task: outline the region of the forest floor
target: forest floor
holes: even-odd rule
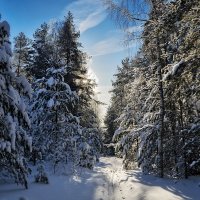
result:
[[[49,177],[50,183],[46,185],[42,184],[37,184],[33,182],[33,176],[30,184],[30,188],[26,191],[23,187],[13,184],[0,184],[0,200],[125,200],[190,200],[200,200],[200,177],[191,177],[187,180],[178,180],[162,179],[149,175],[143,175],[140,170],[134,170],[124,171],[122,168],[122,160],[114,157],[101,157],[99,163],[95,166],[94,170],[80,169],[77,171],[77,175],[70,175],[70,173],[63,175],[51,175],[49,172]]]

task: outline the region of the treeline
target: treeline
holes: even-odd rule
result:
[[[23,184],[26,188],[28,187],[27,176],[30,170],[28,166],[45,164],[47,162],[52,166],[55,172],[60,165],[71,163],[75,166],[80,166],[92,168],[98,158],[101,147],[99,119],[95,111],[98,103],[95,99],[94,89],[96,85],[95,81],[88,77],[87,69],[86,65],[88,57],[81,49],[82,47],[79,41],[80,34],[75,28],[72,15],[70,11],[63,21],[48,24],[44,23],[35,32],[32,40],[26,37],[24,33],[20,33],[14,40],[13,56],[10,46],[9,38],[10,32],[9,24],[5,21],[0,23],[0,130],[0,179],[8,179],[12,178],[17,183]],[[45,175],[43,167],[39,165],[39,176]],[[46,177],[39,177],[41,180]]]
[[[124,159],[124,167],[128,169],[140,166],[145,173],[152,173],[160,176],[183,177],[200,174],[200,22],[199,18],[200,14],[200,1],[196,0],[185,0],[165,1],[157,0],[152,2],[148,20],[144,23],[142,37],[143,45],[135,58],[122,60],[122,65],[118,70],[113,83],[112,98],[112,103],[108,110],[105,122],[107,126],[107,133],[108,143],[112,140],[116,143],[116,154]]]

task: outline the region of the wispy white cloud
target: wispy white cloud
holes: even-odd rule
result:
[[[141,32],[143,30],[143,26],[141,25],[136,25],[138,26],[133,26],[123,29],[119,29],[111,30],[110,33],[117,34],[124,34],[122,35],[129,33],[134,33]]]
[[[94,57],[96,56],[100,56],[115,53],[120,52],[125,50],[129,48],[132,48],[136,46],[136,43],[134,43],[129,46],[127,46],[123,45],[123,41],[122,40],[121,42],[119,37],[111,37],[104,40],[100,41],[95,44],[91,48],[87,50],[90,55]]]
[[[77,25],[81,33],[85,32],[85,31],[98,25],[105,20],[107,16],[106,9],[103,5],[101,0],[77,0],[67,6],[62,14],[62,15],[66,15],[67,12],[70,11],[73,13],[76,25]]]
[[[92,13],[84,20],[80,23],[79,28],[80,32],[82,33],[89,29],[98,25],[103,21],[104,21],[107,15],[106,16],[105,12],[103,12],[100,10],[97,11]]]
[[[107,39],[100,41],[95,44],[91,47],[92,48],[88,50],[91,55],[93,56],[97,56],[104,55],[117,52],[122,50],[123,48],[120,44],[119,40],[117,39],[119,38],[107,38]]]

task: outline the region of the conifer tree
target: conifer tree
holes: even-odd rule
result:
[[[58,43],[60,55],[62,61],[68,68],[68,74],[64,77],[66,82],[70,85],[71,89],[76,92],[79,98],[78,104],[70,111],[75,115],[80,117],[80,125],[85,128],[93,129],[95,133],[98,133],[95,137],[99,138],[100,129],[98,124],[98,128],[96,123],[92,124],[91,121],[99,121],[98,118],[93,109],[93,103],[100,103],[94,99],[95,94],[94,91],[96,85],[95,81],[88,77],[88,70],[86,65],[89,58],[86,53],[82,52],[80,49],[82,46],[79,41],[80,33],[75,29],[75,25],[73,21],[73,16],[70,11],[65,18],[59,29]]]
[[[29,84],[24,76],[18,76],[12,71],[11,60],[12,53],[9,40],[10,30],[9,24],[5,21],[2,22],[0,22],[0,92],[0,125],[1,129],[0,140],[0,176],[6,176],[15,180],[15,182],[23,185],[28,189],[27,177],[28,173],[28,169],[24,155],[27,150],[33,148],[31,147],[32,143],[31,138],[26,132],[26,128],[30,128],[30,121],[28,115],[26,111],[26,107],[21,96],[21,94],[31,96],[31,92]]]
[[[126,87],[128,92],[123,98],[127,105],[119,115],[118,119],[120,123],[119,127],[116,131],[114,137],[125,159],[124,162],[125,167],[133,165],[130,162],[136,161],[142,167],[145,172],[152,172],[162,177],[166,175],[173,177],[188,177],[188,175],[199,173],[199,155],[195,154],[193,149],[198,149],[199,137],[199,105],[198,107],[199,92],[198,88],[199,82],[198,75],[199,77],[199,56],[198,58],[199,37],[196,31],[197,20],[199,13],[199,1],[187,1],[183,0],[171,1],[164,1],[156,0],[151,2],[149,17],[144,25],[144,30],[142,35],[143,43],[140,54],[141,58],[136,57],[132,63],[133,66],[137,66],[139,62],[140,69],[135,72],[140,79],[135,82],[133,77],[130,79]],[[128,20],[135,20],[132,14],[128,16],[132,16]],[[137,88],[141,94],[137,95]],[[130,14],[131,8],[126,12]]]
[[[24,74],[28,74],[32,63],[32,55],[33,51],[31,45],[31,40],[25,36],[25,35],[22,31],[18,36],[14,38],[14,59],[13,64],[16,69],[18,76],[22,73]]]
[[[53,45],[50,45],[49,42],[50,39],[48,34],[49,28],[48,24],[44,23],[43,23],[40,28],[37,29],[34,34],[33,47],[34,51],[33,58],[33,64],[31,68],[31,73],[35,79],[41,78],[45,76],[46,75],[46,71],[49,67],[53,66],[53,62],[54,62],[52,58],[53,58],[52,53],[53,55]]]
[[[71,155],[72,157],[72,151],[75,135],[79,134],[79,127],[78,123],[77,118],[70,113],[69,106],[74,107],[78,97],[77,97],[76,93],[73,92],[68,84],[64,82],[64,76],[67,72],[65,67],[56,68],[52,67],[52,68],[47,69],[47,76],[37,80],[35,88],[35,96],[32,108],[33,115],[32,115],[34,138],[34,144],[35,150],[39,152],[43,155],[43,159],[46,160],[51,159],[55,168],[60,162],[66,161],[67,157]]]
[[[70,13],[64,22],[58,22],[48,25],[44,24],[35,32],[35,40],[33,45],[36,51],[34,65],[42,66],[39,69],[40,75],[34,74],[34,80],[33,84],[35,93],[34,94],[34,99],[31,106],[34,137],[34,150],[33,159],[34,163],[43,156],[42,159],[54,161],[55,168],[60,163],[71,161],[75,164],[87,167],[93,167],[94,161],[98,158],[100,149],[100,138],[99,136],[100,130],[98,122],[98,118],[92,107],[95,82],[88,77],[86,66],[86,54],[80,51],[78,40],[79,35],[75,30],[71,13]]]
[[[80,42],[78,40],[80,36],[80,32],[76,31],[75,26],[73,20],[73,16],[71,12],[69,12],[67,16],[65,18],[59,32],[59,36],[58,41],[60,48],[59,47],[60,54],[64,63],[68,66],[69,70],[69,72],[67,76],[66,74],[65,80],[70,86],[74,92],[75,90],[79,96],[79,101],[80,101],[79,105],[85,106],[92,98],[93,93],[93,89],[95,85],[93,81],[88,78],[87,73],[87,69],[86,64],[88,57],[85,53],[80,50],[82,46]],[[81,111],[81,107],[80,109],[78,105],[73,112],[76,114]]]

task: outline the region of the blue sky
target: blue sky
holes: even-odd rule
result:
[[[110,96],[108,92],[111,88],[111,82],[113,74],[115,73],[118,65],[120,65],[122,59],[129,55],[133,55],[138,47],[138,45],[134,44],[131,49],[131,54],[129,49],[123,46],[124,33],[116,27],[115,22],[111,20],[101,0],[0,0],[0,12],[2,16],[2,20],[7,20],[11,26],[11,39],[16,36],[20,32],[24,32],[27,36],[31,38],[35,30],[44,22],[49,22],[52,20],[62,19],[65,14],[70,10],[73,14],[75,23],[81,34],[80,40],[84,46],[83,50],[87,52],[92,58],[88,64],[90,70],[90,74],[96,78],[98,85],[98,90],[100,93],[98,99],[108,104]],[[103,115],[105,112],[105,107],[101,108]]]

